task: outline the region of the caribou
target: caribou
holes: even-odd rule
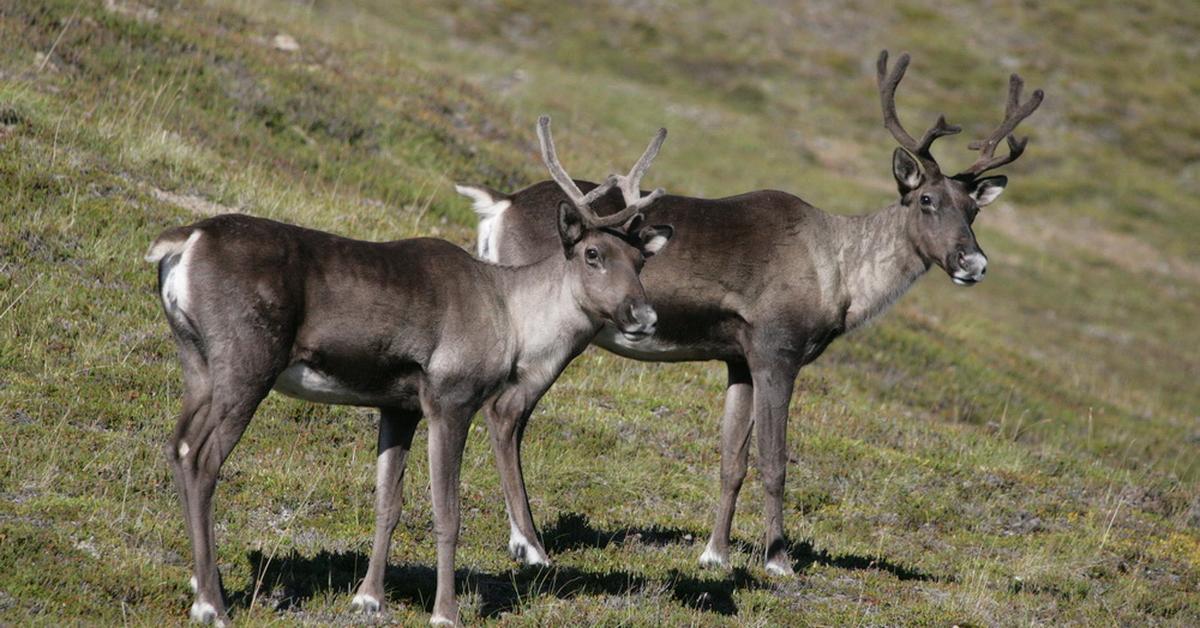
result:
[[[482,407],[495,435],[523,421],[556,378],[604,324],[615,328],[629,343],[654,335],[657,319],[638,278],[645,259],[661,251],[673,234],[671,226],[646,224],[641,214],[659,195],[633,197],[621,211],[601,217],[590,206],[598,195],[579,194],[559,203],[553,221],[558,244],[539,259],[515,267],[491,264],[442,239],[419,238],[387,242],[367,242],[246,215],[221,215],[188,226],[167,229],[153,242],[145,259],[158,265],[158,293],[179,353],[184,383],[182,410],[166,448],[182,507],[194,558],[192,620],[223,624],[228,618],[215,552],[212,502],[220,468],[238,442],[261,401],[271,390],[316,403],[379,407],[374,539],[366,575],[352,601],[357,610],[377,612],[384,598],[384,573],[392,534],[399,520],[405,464],[419,419],[427,418],[430,477],[437,549],[436,592],[431,624],[453,624],[459,619],[453,570],[460,519],[458,474],[471,419]],[[634,169],[640,180],[666,134],[662,130]],[[538,133],[548,133],[548,120],[543,118]]]
[[[936,139],[961,132],[942,117],[918,140],[904,130],[896,114],[895,93],[911,59],[902,54],[889,73],[887,50],[877,60],[877,80],[885,127],[900,145],[893,152],[892,169],[900,198],[875,213],[845,216],[826,213],[793,195],[771,189],[715,199],[662,195],[648,214],[680,229],[668,253],[649,261],[642,276],[648,299],[660,318],[656,333],[635,343],[610,326],[601,330],[592,342],[618,355],[645,361],[724,361],[728,376],[720,434],[720,494],[711,535],[699,560],[706,567],[729,565],[730,533],[738,495],[747,472],[752,430],[758,447],[758,468],[764,489],[765,569],[774,576],[794,573],[782,524],[787,456],[786,427],[790,400],[799,370],[819,357],[832,341],[882,313],[934,265],[942,268],[957,285],[974,285],[985,277],[988,261],[971,227],[980,208],[992,203],[1007,186],[1007,177],[983,174],[1016,160],[1024,152],[1028,139],[1017,139],[1012,132],[1044,99],[1040,89],[1022,103],[1023,82],[1017,74],[1011,76],[1004,120],[989,136],[968,146],[980,152],[977,161],[959,174],[944,176],[930,149]],[[543,257],[558,245],[545,217],[562,200],[564,190],[582,190],[597,197],[597,210],[604,216],[628,202],[630,191],[622,188],[620,195],[589,182],[565,180],[551,168],[553,178],[508,195],[484,187],[460,185],[458,190],[472,198],[478,217],[478,254],[499,263],[519,264]],[[545,555],[530,515],[523,480],[503,483],[512,521],[510,545],[518,559],[540,563]],[[519,458],[519,440],[493,438],[497,459]],[[1007,141],[1008,154],[994,155],[998,144]],[[519,461],[505,463],[519,469]]]

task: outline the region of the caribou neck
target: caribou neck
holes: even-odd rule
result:
[[[559,367],[585,347],[600,326],[582,310],[576,295],[574,278],[569,274],[568,261],[559,252],[532,264],[516,267],[496,266],[502,281],[502,294],[511,322],[516,353],[514,357],[519,370]]]
[[[908,228],[909,208],[897,203],[871,214],[842,217],[838,224],[840,236],[839,257],[844,292],[849,301],[845,322],[847,331],[863,324],[884,311],[909,288],[929,267],[929,263],[921,257],[911,239]]]

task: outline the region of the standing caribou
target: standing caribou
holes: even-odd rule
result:
[[[787,456],[786,421],[795,378],[800,368],[816,359],[832,340],[881,313],[934,264],[943,269],[957,285],[972,285],[983,279],[988,261],[970,228],[979,209],[994,201],[1007,185],[1007,177],[982,174],[1019,158],[1027,143],[1011,134],[1043,101],[1041,89],[1021,103],[1022,79],[1011,76],[1005,119],[990,136],[969,146],[981,153],[974,165],[954,176],[944,176],[929,149],[936,139],[961,131],[941,117],[918,141],[904,130],[895,114],[895,91],[911,59],[904,53],[889,73],[887,51],[882,51],[876,68],[885,126],[900,145],[893,153],[893,173],[899,189],[898,201],[874,213],[856,216],[829,215],[791,194],[767,190],[714,200],[665,195],[654,204],[652,215],[680,229],[669,253],[651,260],[642,276],[649,300],[659,316],[659,327],[651,337],[635,344],[611,328],[603,329],[593,342],[619,355],[646,361],[722,360],[727,364],[728,383],[721,429],[720,495],[712,534],[699,561],[706,566],[728,566],[731,528],[737,496],[745,478],[752,427],[756,433],[759,469],[765,492],[765,567],[772,574],[793,573],[784,536],[782,503]],[[603,215],[629,202],[627,189],[619,196],[587,182],[572,182],[552,167],[553,178],[509,195],[478,187],[459,186],[459,191],[471,197],[479,217],[478,253],[499,263],[518,264],[542,258],[558,245],[547,218],[561,200],[562,193],[600,195],[595,209]],[[545,554],[536,534],[522,479],[505,478],[504,489],[512,523],[510,546],[518,559],[540,563]],[[519,444],[523,423],[492,439],[501,468],[520,473]],[[1009,144],[1008,155],[993,155],[1002,140]]]
[[[458,609],[454,587],[454,560],[459,528],[459,471],[470,420],[483,407],[494,435],[523,422],[548,388],[605,323],[631,342],[654,334],[656,318],[637,276],[646,258],[658,253],[674,233],[670,226],[644,226],[639,214],[660,195],[634,195],[621,211],[601,218],[589,207],[597,195],[576,194],[557,204],[557,217],[547,216],[558,243],[533,263],[508,268],[481,261],[448,241],[423,238],[381,243],[365,242],[245,215],[224,215],[163,232],[151,246],[145,260],[157,263],[161,301],[180,354],[184,383],[183,408],[167,448],[195,558],[193,620],[222,624],[227,617],[213,537],[212,500],[220,467],[236,445],[263,398],[272,390],[311,402],[380,407],[373,547],[366,576],[352,602],[359,610],[378,611],[384,596],[384,574],[391,536],[400,516],[403,471],[419,419],[429,421],[429,459],[437,550],[437,589],[431,624],[455,623]],[[666,134],[661,130],[635,169],[637,179],[644,173]],[[548,120],[543,119],[538,130],[548,140]],[[558,174],[556,158],[547,163]]]

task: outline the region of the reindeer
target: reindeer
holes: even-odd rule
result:
[[[786,426],[790,399],[799,369],[818,358],[831,341],[882,313],[933,265],[942,268],[957,285],[974,285],[984,278],[988,261],[971,228],[979,209],[994,201],[1007,186],[1007,177],[982,175],[1019,158],[1028,140],[1013,137],[1014,128],[1042,103],[1041,89],[1021,103],[1022,79],[1011,76],[1005,119],[988,138],[969,144],[981,154],[974,164],[955,176],[945,176],[929,149],[936,139],[961,131],[942,118],[917,141],[902,128],[895,111],[895,91],[911,59],[905,53],[888,73],[888,53],[882,51],[876,67],[885,126],[899,144],[891,161],[900,199],[883,209],[863,216],[831,215],[790,194],[769,189],[714,200],[665,195],[655,202],[652,215],[680,228],[669,254],[651,259],[642,276],[649,300],[660,318],[656,333],[635,343],[607,326],[592,342],[616,354],[644,361],[720,360],[727,364],[728,379],[720,437],[720,494],[712,533],[700,559],[702,566],[723,567],[729,564],[730,533],[737,497],[746,475],[752,427],[756,434],[764,502],[766,571],[779,576],[794,573],[784,536],[782,502],[787,461]],[[478,244],[481,256],[502,263],[520,263],[541,258],[557,244],[544,216],[562,200],[558,178],[507,195],[473,185],[458,188],[472,198],[479,217]],[[545,555],[529,514],[523,479],[505,478],[504,488],[513,523],[510,546],[531,545],[514,554],[530,563]],[[595,207],[601,215],[614,210],[631,195],[623,189],[621,197],[605,191]],[[493,437],[497,459],[519,458],[519,442]],[[579,187],[594,196],[604,187],[581,181]],[[996,146],[1006,139],[1009,154],[994,156]],[[506,464],[519,473],[519,461]]]
[[[184,381],[183,408],[166,450],[181,501],[195,561],[193,620],[223,624],[227,617],[213,537],[212,500],[219,471],[269,390],[317,403],[368,406],[380,408],[373,547],[366,575],[352,602],[355,609],[377,612],[384,597],[383,577],[392,533],[399,519],[404,468],[419,419],[429,421],[429,459],[437,549],[437,589],[431,624],[454,624],[459,613],[454,588],[454,563],[460,518],[458,473],[472,415],[483,407],[495,435],[524,420],[547,389],[604,324],[610,325],[631,342],[654,334],[656,318],[637,276],[646,258],[658,253],[673,235],[671,226],[646,226],[639,213],[658,197],[637,197],[617,214],[600,217],[589,206],[597,197],[580,193],[557,205],[558,246],[530,264],[506,267],[484,262],[449,242],[426,237],[375,244],[245,215],[224,215],[162,232],[145,257],[158,265],[160,298],[179,351]],[[640,180],[666,134],[662,130],[635,169]],[[549,134],[548,119],[543,119],[538,132]]]

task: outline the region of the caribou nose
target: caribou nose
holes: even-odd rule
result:
[[[987,257],[980,251],[971,252],[959,251],[956,260],[958,268],[951,274],[956,283],[969,285],[979,282],[986,275],[988,262]]]
[[[642,328],[648,330],[652,330],[657,322],[657,315],[654,309],[646,303],[632,307],[632,319]]]

